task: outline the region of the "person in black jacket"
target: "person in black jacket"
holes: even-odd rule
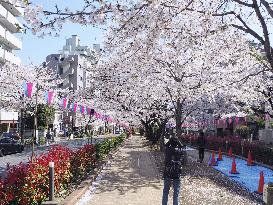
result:
[[[199,133],[197,144],[198,142],[199,154],[199,159],[200,163],[202,163],[204,158],[204,154],[206,142],[205,138],[204,133],[205,132],[201,131]]]
[[[183,145],[175,135],[175,133],[172,133],[172,135],[170,139],[166,144],[165,157],[165,168],[163,177],[164,179],[164,184],[162,201],[162,205],[167,205],[168,203],[168,197],[171,184],[172,182],[173,188],[173,205],[178,205],[179,203],[180,182],[180,174],[178,169],[178,173],[174,172],[173,174],[172,170],[170,174],[170,170],[174,169],[175,166],[173,166],[174,162],[179,164],[177,165],[181,167],[181,163],[180,163],[182,155],[183,149],[182,151]]]

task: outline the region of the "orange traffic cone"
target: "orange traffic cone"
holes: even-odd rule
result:
[[[217,165],[214,154],[214,151],[212,151],[212,155],[211,160],[209,164],[211,166],[216,166]]]
[[[237,172],[236,166],[236,162],[234,157],[233,156],[232,168],[230,172],[232,174],[239,174],[239,172]]]
[[[251,152],[249,151],[248,153],[247,166],[253,166],[254,164],[251,156]]]
[[[256,191],[260,194],[263,194],[264,180],[264,174],[262,170],[260,173],[259,183],[258,187],[258,191]]]
[[[219,149],[218,156],[217,160],[220,161],[222,161],[223,160],[222,156],[222,152],[220,147]]]
[[[231,157],[232,157],[232,149],[231,146],[228,152],[228,156]]]

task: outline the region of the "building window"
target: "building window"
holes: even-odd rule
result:
[[[83,77],[80,77],[80,80],[83,81]]]

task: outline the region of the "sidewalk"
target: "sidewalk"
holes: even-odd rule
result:
[[[118,204],[125,205],[160,205],[161,201],[163,185],[162,179],[160,178],[163,167],[164,154],[158,151],[149,151],[147,146],[144,145],[146,140],[139,136],[134,136],[129,138],[124,147],[117,153],[113,157],[112,163],[110,167],[103,171],[102,179],[94,186],[90,189],[96,190],[91,195],[91,199],[86,203],[83,202],[78,205],[114,205]],[[195,158],[196,154],[194,150],[190,155],[187,169],[185,169],[185,175],[181,181],[180,205],[231,205],[246,205],[263,204],[260,199],[243,188],[212,168],[204,164],[197,163]],[[169,204],[172,204],[172,189],[169,198]]]
[[[132,136],[126,143],[124,147],[115,155],[110,168],[106,170],[105,174],[96,190],[92,199],[86,204],[95,205],[114,205],[118,204],[125,205],[134,205],[155,204],[157,205],[161,203],[161,189],[162,185],[157,177],[157,172],[151,160],[151,153],[143,146],[142,141],[140,136]]]

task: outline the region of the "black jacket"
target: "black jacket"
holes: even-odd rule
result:
[[[180,161],[183,153],[182,147],[183,149],[183,144],[178,141],[178,140],[171,138],[165,146],[166,146],[165,153],[165,167],[170,164],[171,160]]]
[[[197,141],[199,149],[200,148],[205,148],[206,142],[206,140],[204,136],[199,136]]]

